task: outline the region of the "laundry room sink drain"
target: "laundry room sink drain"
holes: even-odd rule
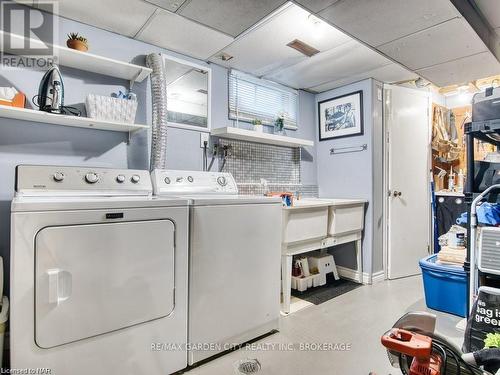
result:
[[[244,359],[246,360],[242,360],[235,363],[236,374],[240,375],[241,374],[245,375],[254,374],[258,372],[261,368],[261,366],[260,362],[256,359]]]

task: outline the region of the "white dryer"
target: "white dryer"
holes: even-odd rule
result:
[[[52,375],[167,374],[186,368],[187,316],[188,209],[186,199],[159,199],[152,197],[151,179],[148,171],[77,167],[23,166],[16,169],[16,195],[12,203],[11,264],[11,367],[18,369],[47,368]]]
[[[190,200],[189,301],[188,332],[189,364],[191,365],[275,330],[279,329],[280,305],[280,276],[282,207],[280,198],[238,195],[238,189],[234,179],[230,173],[156,170],[152,174],[154,193],[160,196],[180,196]]]

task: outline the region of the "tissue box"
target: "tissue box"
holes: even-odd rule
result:
[[[26,99],[25,95],[19,92],[13,97],[13,99],[12,100],[0,99],[0,105],[15,107],[20,108],[24,108]]]

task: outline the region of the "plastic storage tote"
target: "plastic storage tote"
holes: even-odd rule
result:
[[[437,254],[422,259],[419,263],[422,270],[422,274],[424,287],[426,304],[428,308],[456,315],[463,317],[467,317],[467,275],[463,268],[458,266],[444,265],[436,263],[437,259]]]

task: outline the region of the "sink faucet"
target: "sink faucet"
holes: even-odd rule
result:
[[[268,193],[269,193],[268,183],[267,179],[261,178],[260,181],[260,185],[262,186],[264,195]]]

